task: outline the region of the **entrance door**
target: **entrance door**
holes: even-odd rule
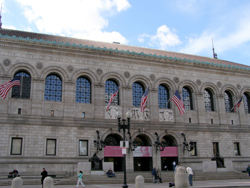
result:
[[[174,170],[173,166],[173,162],[174,160],[177,165],[178,163],[178,157],[161,157],[161,167],[162,171],[165,171]]]
[[[152,157],[134,157],[134,171],[151,171],[152,167]]]
[[[123,171],[123,157],[104,157],[104,162],[113,162],[114,166],[114,170],[115,172],[122,171]]]

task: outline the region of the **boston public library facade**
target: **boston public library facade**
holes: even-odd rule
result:
[[[49,172],[65,172],[72,169],[77,169],[80,163],[89,163],[89,159],[95,154],[105,162],[113,162],[115,172],[123,170],[123,156],[120,143],[123,139],[123,133],[118,131],[117,111],[120,111],[127,123],[126,112],[130,111],[130,135],[126,133],[126,140],[131,143],[126,152],[126,172],[149,171],[154,167],[163,170],[173,170],[173,161],[182,165],[192,167],[194,171],[210,172],[244,170],[250,161],[250,140],[249,136],[250,126],[250,67],[243,65],[212,58],[124,45],[117,43],[107,43],[49,35],[5,29],[0,29],[0,84],[5,83],[17,76],[21,76],[21,86],[14,86],[9,92],[6,99],[1,99],[0,114],[0,149],[0,169],[3,173],[17,169],[21,172],[40,172],[44,166]],[[175,103],[171,100],[176,90],[181,94],[185,108],[185,113],[181,116]],[[147,103],[144,113],[139,109],[142,96],[149,86]],[[106,111],[110,98],[119,85],[119,91]],[[242,96],[241,106],[234,111],[233,107]]]

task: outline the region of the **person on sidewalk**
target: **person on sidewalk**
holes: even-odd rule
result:
[[[247,170],[247,171],[250,177],[250,165],[248,165]]]
[[[47,176],[47,172],[45,168],[44,167],[41,173],[42,176],[41,179],[42,188],[43,188],[43,184],[44,180]]]
[[[107,173],[106,173],[108,177],[115,177],[115,175],[111,168],[110,168]]]
[[[80,184],[81,184],[83,188],[85,187],[84,183],[82,181],[83,177],[82,179],[83,172],[82,171],[78,171],[80,172],[78,176],[78,180],[77,183],[76,188],[78,188],[80,182]]]
[[[153,178],[153,183],[157,183],[157,173],[156,168],[153,168],[152,172]]]
[[[193,172],[191,168],[189,167],[187,167],[186,170],[188,174],[189,181],[189,185],[192,186],[193,186],[192,177],[193,179]]]

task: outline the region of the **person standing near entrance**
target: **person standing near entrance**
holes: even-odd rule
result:
[[[174,160],[172,164],[173,166],[173,171],[175,171],[176,163]]]
[[[45,168],[44,167],[41,173],[42,176],[41,179],[42,188],[43,188],[43,184],[44,180],[47,176],[47,172]]]
[[[193,172],[191,168],[189,167],[187,167],[186,170],[188,174],[189,181],[189,185],[192,186],[193,186],[192,180],[193,176]]]
[[[250,165],[248,165],[247,170],[247,171],[250,177]]]
[[[78,176],[78,180],[77,183],[76,188],[78,188],[80,182],[80,184],[81,184],[83,188],[85,187],[84,183],[82,181],[83,177],[82,179],[83,172],[82,171],[78,171],[80,172]]]

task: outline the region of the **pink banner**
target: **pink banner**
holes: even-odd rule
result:
[[[138,148],[137,146],[133,152],[133,156],[136,157],[152,157],[152,147],[144,146],[138,146]]]
[[[123,149],[119,147],[121,146],[106,146],[104,149],[104,157],[123,157],[122,150]]]
[[[163,151],[161,151],[161,157],[178,157],[178,148],[176,147],[165,147]]]

